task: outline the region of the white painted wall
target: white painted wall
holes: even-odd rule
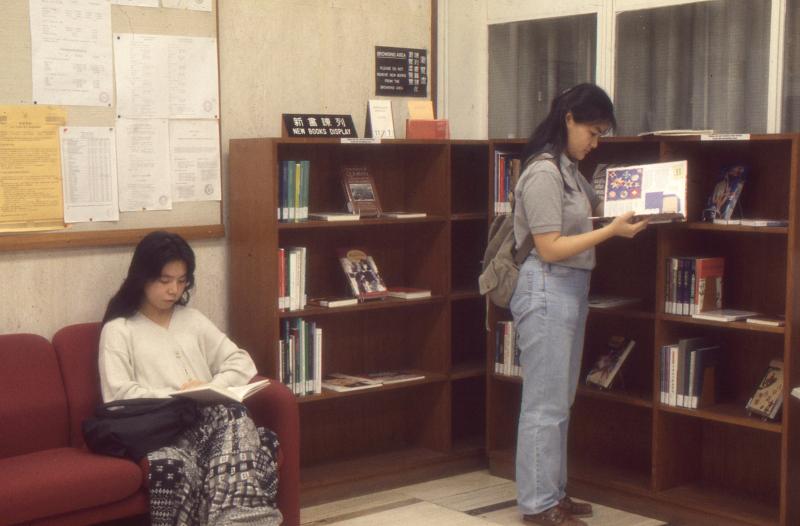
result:
[[[280,113],[351,113],[359,131],[362,135],[367,100],[374,91],[374,45],[430,49],[430,4],[428,0],[220,0],[219,32],[223,158],[223,176],[227,182],[228,139],[233,138],[280,135]],[[68,324],[97,320],[101,317],[108,299],[119,286],[126,272],[132,247],[18,252],[0,252],[0,333],[31,332],[50,338],[57,329]],[[191,304],[205,313],[224,330],[227,326],[227,245],[225,240],[192,242],[197,256],[197,288]],[[405,99],[393,98],[396,131],[400,135],[404,132]],[[0,102],[9,103],[8,94],[0,93]]]

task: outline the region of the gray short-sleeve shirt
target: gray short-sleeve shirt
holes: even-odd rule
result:
[[[591,231],[593,227],[590,217],[599,200],[590,184],[578,170],[577,164],[561,154],[561,173],[551,160],[541,160],[530,163],[523,172],[515,189],[514,233],[517,247],[528,235],[559,231],[563,237]],[[595,252],[592,248],[576,255],[557,262],[557,264],[582,269],[593,269],[595,265]],[[531,254],[536,254],[535,247]],[[571,190],[567,192],[565,185]]]

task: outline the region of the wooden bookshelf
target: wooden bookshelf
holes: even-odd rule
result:
[[[585,375],[611,334],[625,334],[638,342],[622,370],[626,384],[604,392],[579,386],[570,427],[570,481],[596,486],[601,491],[634,496],[701,513],[719,522],[786,526],[800,524],[800,447],[800,403],[792,403],[789,390],[800,383],[800,359],[796,358],[800,340],[800,228],[798,213],[800,170],[800,134],[754,135],[747,141],[705,141],[695,138],[608,138],[580,165],[584,175],[591,175],[597,163],[633,164],[687,159],[689,168],[688,223],[651,226],[634,240],[613,239],[597,248],[597,265],[592,278],[592,293],[641,297],[642,305],[618,309],[590,309],[581,375]],[[786,327],[768,327],[739,322],[721,323],[664,313],[665,260],[671,256],[723,256],[725,260],[723,306],[786,316]],[[670,407],[660,403],[660,349],[682,338],[703,336],[721,346],[716,371],[716,404],[700,409]],[[491,331],[487,336],[487,410],[486,448],[492,473],[512,477],[521,380],[493,374],[495,323],[512,318],[506,309],[491,308],[488,315]],[[722,168],[740,162],[751,169],[740,200],[746,217],[788,219],[788,227],[769,228],[702,223],[702,210]],[[782,415],[776,422],[749,416],[743,407],[771,359],[784,361],[784,397]],[[521,151],[523,141],[493,141],[489,150]],[[492,167],[488,168],[488,195],[492,199]]]
[[[322,394],[300,397],[302,487],[304,494],[330,494],[389,477],[402,481],[404,476],[432,466],[479,464],[484,461],[485,343],[483,324],[485,305],[476,287],[487,229],[485,178],[489,163],[487,141],[419,141],[391,140],[376,144],[344,144],[332,139],[243,139],[230,142],[230,337],[252,353],[261,374],[276,378],[280,325],[286,319],[301,318],[315,322],[323,331],[322,374],[334,372],[358,374],[381,370],[408,369],[424,374],[426,379],[343,393],[324,390]],[[432,297],[418,300],[387,299],[338,308],[307,307],[299,311],[278,310],[277,249],[290,246],[307,246],[306,290],[309,297],[350,295],[337,255],[337,248],[364,248],[375,260],[386,285],[431,289]],[[423,211],[427,217],[410,219],[368,218],[345,222],[318,221],[282,222],[277,220],[279,162],[286,160],[310,160],[309,212],[344,211],[345,198],[340,181],[340,168],[345,165],[365,165],[374,179],[383,210]]]

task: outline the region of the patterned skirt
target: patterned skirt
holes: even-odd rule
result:
[[[162,448],[147,454],[150,465],[149,476],[151,526],[165,526],[280,525],[282,518],[275,501],[278,487],[277,460],[278,439],[272,431],[256,427],[241,404],[219,404],[201,408],[201,420],[184,433],[175,445]]]

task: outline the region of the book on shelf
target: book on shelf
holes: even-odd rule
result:
[[[213,403],[234,401],[235,402],[242,402],[247,398],[259,391],[268,386],[270,381],[268,379],[265,379],[239,386],[227,387],[211,384],[206,384],[196,387],[174,392],[169,395],[172,397],[189,398],[201,403]]]
[[[771,219],[749,218],[751,219],[741,218],[738,224],[743,226],[760,227],[784,227],[788,226],[788,220],[778,219]]]
[[[391,297],[409,300],[412,299],[419,299],[431,297],[431,290],[418,288],[406,287],[388,287],[388,296]]]
[[[494,202],[494,214],[501,214],[510,213],[512,209],[513,195],[516,183],[520,177],[521,165],[520,157],[518,153],[499,150],[495,150],[494,155],[494,173],[493,180]]]
[[[300,221],[308,218],[308,203],[310,172],[310,160],[286,160],[280,162],[278,182],[278,199],[279,203],[278,212],[278,220],[283,221]]]
[[[697,313],[692,315],[693,318],[713,321],[728,322],[744,320],[749,317],[757,316],[759,313],[752,311],[726,308]]]
[[[307,247],[283,247],[278,249],[278,287],[279,291],[278,306],[280,310],[300,310],[304,308],[307,302],[306,287]]]
[[[633,305],[640,303],[641,299],[642,298],[609,295],[590,295],[588,298],[588,307],[602,309]]]
[[[737,164],[723,168],[711,194],[708,198],[707,203],[702,216],[704,221],[712,221],[716,219],[730,220],[732,217],[739,201],[740,196],[747,178],[749,170],[746,166]]]
[[[756,388],[746,404],[746,410],[752,415],[757,415],[770,420],[774,420],[777,416],[781,408],[783,399],[783,364],[782,360],[775,359],[770,361],[769,365]]]
[[[724,258],[718,257],[669,257],[665,263],[665,303],[664,312],[669,314],[692,315],[722,308],[723,279],[724,275]]]
[[[360,219],[360,215],[356,213],[342,212],[315,212],[309,214],[309,218],[322,221],[336,222],[337,221],[357,221]]]
[[[354,297],[321,297],[319,298],[315,298],[309,299],[308,303],[311,305],[328,308],[333,308],[356,305],[358,302],[358,298]]]
[[[425,375],[399,370],[394,370],[390,371],[381,371],[366,373],[363,378],[386,385],[424,379]]]
[[[494,369],[495,373],[506,376],[517,377],[521,377],[522,373],[520,361],[520,351],[518,346],[517,337],[513,321],[502,321],[497,323],[495,334],[495,358]]]
[[[606,389],[610,388],[615,379],[618,375],[620,369],[635,345],[635,341],[626,337],[615,335],[608,340],[606,352],[598,358],[586,377],[586,384],[593,385]]]
[[[785,316],[781,315],[775,316],[768,316],[762,315],[760,316],[751,316],[746,318],[746,323],[776,327],[781,327],[785,325]]]
[[[661,349],[660,358],[660,402],[664,405],[694,409],[711,405],[715,402],[715,380],[717,345],[711,344],[702,338],[683,338],[678,343],[666,345]]]
[[[339,249],[339,256],[340,263],[349,284],[352,292],[359,300],[380,299],[386,297],[388,293],[387,288],[372,257],[363,250],[359,249]]]
[[[603,204],[603,215],[592,219],[609,219],[633,210],[636,218],[649,218],[651,222],[686,221],[687,160],[618,167],[610,167],[605,170],[605,183],[602,195]]]
[[[295,394],[301,396],[309,394],[317,394],[321,392],[321,372],[323,337],[323,330],[314,322],[310,322],[302,318],[282,319],[280,330],[280,339],[278,343],[278,359],[277,368],[279,380]]]
[[[682,136],[705,135],[710,135],[714,133],[714,129],[665,129],[663,130],[658,130],[639,133],[638,136],[646,137],[647,136]]]
[[[381,383],[363,377],[338,373],[332,373],[323,377],[321,385],[325,389],[340,392],[344,392],[381,387]]]
[[[381,215],[381,207],[376,185],[373,178],[366,165],[346,165],[341,167],[341,182],[344,189],[347,200],[347,207],[349,212],[365,217],[377,217]]]
[[[389,211],[387,212],[382,212],[381,216],[386,217],[398,219],[406,219],[423,218],[427,217],[427,212],[396,211]]]

